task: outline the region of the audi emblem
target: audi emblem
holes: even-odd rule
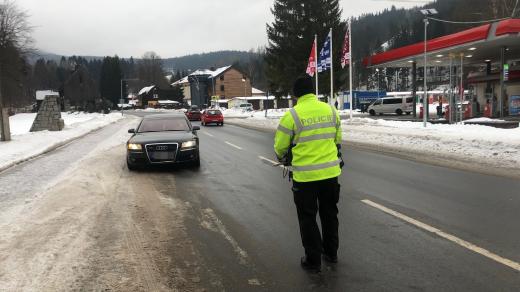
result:
[[[168,146],[156,146],[155,149],[157,151],[164,151],[168,150]]]

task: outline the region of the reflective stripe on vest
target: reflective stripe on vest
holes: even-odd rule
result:
[[[318,140],[331,139],[335,139],[336,137],[336,133],[326,133],[324,134],[318,134],[302,137],[298,137],[300,138],[296,139],[295,144],[300,143]]]
[[[277,129],[277,130],[282,132],[290,136],[291,136],[291,139],[294,135],[294,132],[291,130],[281,125],[279,125]]]
[[[303,126],[299,118],[295,109],[294,108],[290,108],[290,112],[293,118],[296,128],[296,133],[294,134],[298,134],[302,131],[303,127]]]
[[[332,116],[332,122],[328,123],[321,123],[305,126],[304,126],[299,118],[297,113],[294,108],[290,108],[290,112],[293,118],[296,127],[296,131],[289,133],[286,132],[287,128],[283,128],[283,130],[280,130],[280,126],[277,128],[281,131],[288,134],[293,138],[293,135],[300,135],[304,131],[319,129],[328,128],[334,128],[338,129],[339,125],[336,120],[336,113],[335,109],[331,104]],[[300,142],[305,142],[324,139],[335,138],[337,134],[316,134],[318,135],[313,135],[305,137],[300,137],[294,140],[293,143],[296,144]]]
[[[312,171],[324,169],[336,166],[340,164],[341,160],[342,159],[337,159],[337,160],[325,163],[317,164],[313,165],[301,166],[293,166],[291,167],[293,171]]]

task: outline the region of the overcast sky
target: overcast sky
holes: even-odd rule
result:
[[[31,23],[35,28],[33,34],[37,48],[47,52],[65,55],[90,55],[101,56],[117,54],[122,57],[140,56],[147,51],[154,51],[164,58],[220,50],[247,50],[267,45],[266,24],[273,20],[270,10],[274,0],[16,0],[17,6],[28,11]],[[370,0],[340,0],[343,11],[343,18],[368,12],[377,12],[394,5],[398,7],[412,7],[426,1],[404,0],[400,1]]]

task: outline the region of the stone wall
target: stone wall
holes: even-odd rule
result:
[[[41,105],[36,117],[30,130],[32,132],[47,130],[54,131],[61,131],[64,127],[64,122],[61,118],[61,108],[58,102],[59,96],[46,96],[44,100]]]

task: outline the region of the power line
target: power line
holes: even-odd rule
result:
[[[516,10],[518,6],[519,0],[516,0],[516,2],[512,12],[512,16],[503,18],[489,20],[477,21],[455,21],[447,20],[431,17],[427,17],[428,19],[440,22],[455,24],[477,24],[490,23],[505,20],[514,18],[515,14],[516,14]]]
[[[478,21],[455,21],[447,20],[431,17],[427,17],[427,19],[436,21],[441,22],[455,24],[478,24],[495,22],[505,20],[510,19],[513,17],[509,17],[503,18],[490,20]]]

